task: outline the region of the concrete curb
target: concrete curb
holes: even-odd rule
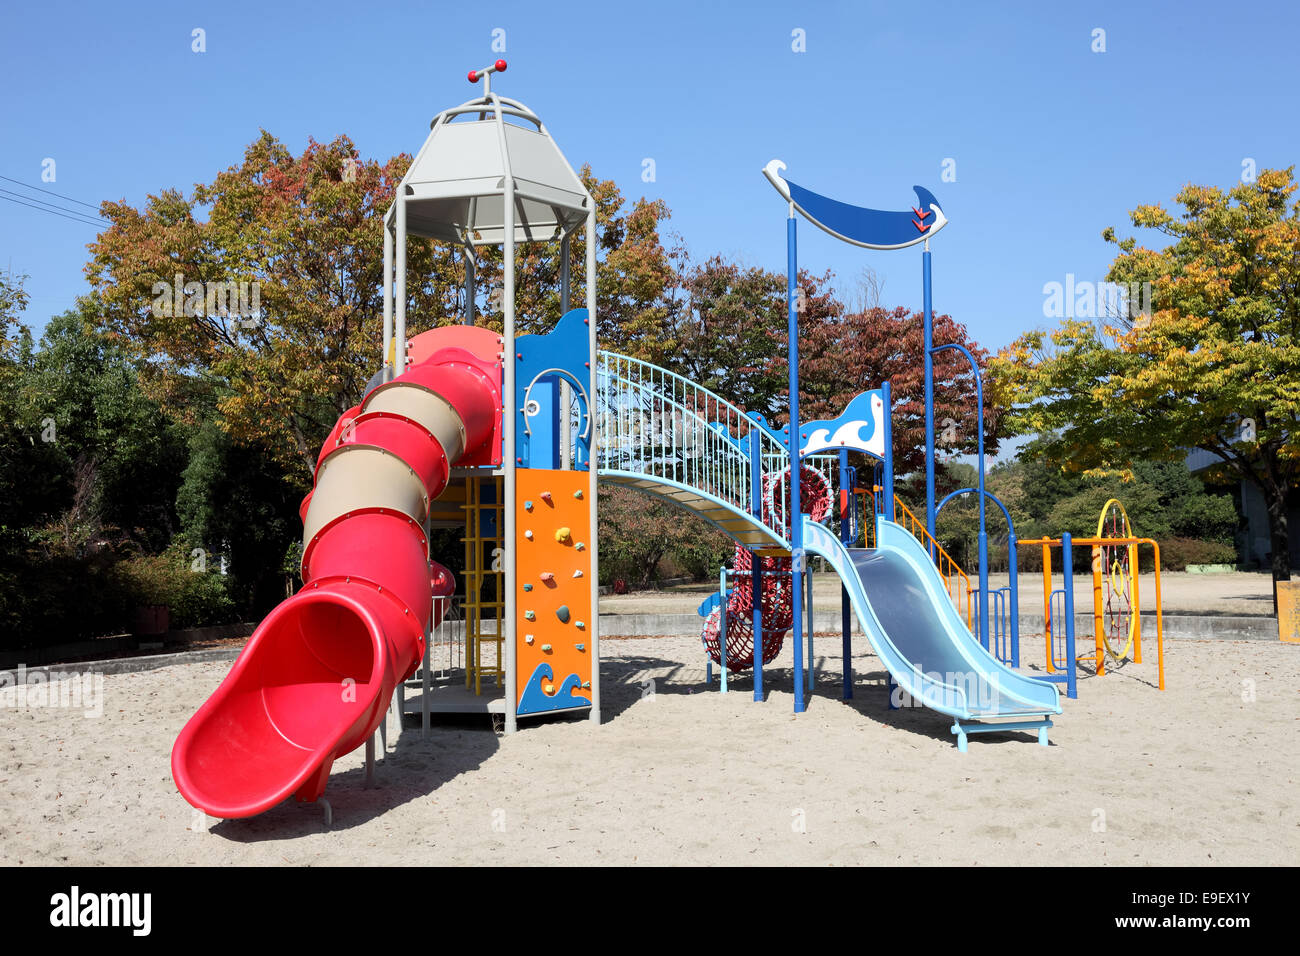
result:
[[[175,630],[154,636],[139,636],[127,634],[113,635],[82,641],[29,649],[24,651],[0,651],[0,670],[17,668],[25,665],[29,667],[57,664],[70,658],[138,649],[154,643],[160,651],[169,646],[176,648],[193,642],[250,636],[254,628],[253,623],[236,623],[181,630]]]
[[[1276,619],[1269,616],[1199,615],[1165,614],[1163,618],[1164,638],[1174,640],[1261,640],[1278,641],[1278,627]],[[1093,639],[1095,626],[1093,614],[1080,614],[1076,612],[1075,621],[1076,640]],[[1045,624],[1043,615],[1022,615],[1020,621],[1021,632],[1039,634],[1045,633]],[[1156,637],[1156,623],[1154,614],[1142,613],[1141,637],[1145,641],[1154,641]]]
[[[106,675],[142,672],[179,664],[234,660],[243,648],[219,648],[206,650],[192,651],[99,661],[88,661],[70,664],[54,664],[29,667],[21,664],[0,673],[6,673],[15,678],[14,684],[27,684],[33,675],[41,675],[40,679],[46,682],[64,679],[78,674],[95,673]]]
[[[243,648],[220,648],[71,664],[54,664],[29,667],[21,664],[0,671],[18,679],[14,683],[25,684],[32,674],[42,674],[41,680],[50,681],[52,673],[68,676],[81,673],[120,674],[142,672],[174,665],[235,660]],[[1276,619],[1266,616],[1164,615],[1164,637],[1174,640],[1278,641]],[[604,614],[600,616],[601,634],[612,638],[641,637],[699,637],[703,619],[695,614]],[[816,632],[838,634],[842,626],[841,614],[819,613],[813,617]],[[1092,615],[1076,615],[1076,638],[1080,641],[1091,641],[1094,623]],[[1042,634],[1044,623],[1042,615],[1023,615],[1020,628],[1027,634]],[[1155,616],[1142,615],[1142,639],[1155,641]],[[855,621],[853,634],[862,634]]]
[[[1278,640],[1277,621],[1271,616],[1186,615],[1166,614],[1163,618],[1164,637],[1173,640]],[[601,634],[609,637],[656,636],[699,636],[703,620],[697,614],[601,614],[600,619]],[[837,611],[833,613],[814,613],[814,627],[817,632],[840,633],[842,626],[841,614]],[[1076,614],[1076,640],[1093,639],[1094,621],[1092,614]],[[1027,634],[1042,634],[1045,630],[1044,615],[1025,615],[1020,617],[1020,630]],[[1155,615],[1142,614],[1142,639],[1155,641]],[[855,620],[852,633],[862,633]]]

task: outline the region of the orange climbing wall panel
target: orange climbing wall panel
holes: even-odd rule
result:
[[[516,616],[516,700],[519,715],[589,706],[592,674],[591,629],[595,611],[591,600],[592,575],[589,474],[581,470],[519,469],[516,481],[516,592],[513,605]],[[550,667],[549,677],[543,664]]]

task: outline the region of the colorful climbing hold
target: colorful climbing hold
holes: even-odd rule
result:
[[[580,500],[583,499],[584,495],[582,490],[574,490],[573,497]]]
[[[554,536],[556,541],[562,543],[568,542],[571,538],[571,529],[566,526],[556,529]]]
[[[585,644],[579,643],[574,646],[579,652],[585,651]]]
[[[536,617],[535,612],[531,610],[525,610],[525,619],[528,621],[535,621]]]
[[[540,495],[541,499],[549,505],[553,506],[554,502],[551,493],[548,491],[543,491]]]
[[[575,622],[576,628],[581,629],[585,629],[585,623],[580,620]]]
[[[549,584],[554,583],[554,573],[547,571],[545,571],[540,573],[539,577],[542,582]]]
[[[524,583],[523,588],[524,592],[528,592],[532,591],[533,587],[532,583]]]
[[[577,542],[575,545],[575,550],[580,551],[585,550],[585,544],[581,542]]]
[[[525,637],[526,644],[531,645],[534,643],[535,637],[531,634],[527,634]]]
[[[541,650],[544,652],[551,652],[552,648],[551,644],[548,643],[541,645]]]
[[[524,503],[524,507],[525,511],[530,512],[532,511],[534,506],[532,500],[526,500]]]
[[[557,618],[563,623],[568,623],[570,616],[570,611],[567,605],[561,605],[556,611]]]
[[[533,540],[533,533],[531,529],[527,529],[524,533],[525,538],[528,540]]]
[[[543,685],[544,692],[549,695],[554,694],[554,685],[549,683]]]
[[[580,569],[576,569],[571,577],[576,578],[580,578],[584,576],[584,572]]]

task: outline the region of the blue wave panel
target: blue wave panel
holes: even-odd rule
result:
[[[812,421],[802,424],[800,430],[800,456],[841,449],[859,450],[883,460],[885,454],[884,443],[884,402],[881,390],[872,390],[860,394],[851,401],[840,416],[830,421]],[[789,446],[788,425],[783,431],[783,443]]]
[[[553,670],[549,664],[543,663],[538,665],[530,677],[520,698],[516,710],[517,714],[522,715],[555,711],[591,706],[591,700],[573,693],[581,688],[581,680],[577,674],[571,674],[565,677],[554,696],[547,695],[542,688],[543,683],[553,680]]]

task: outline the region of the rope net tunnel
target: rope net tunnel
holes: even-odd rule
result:
[[[752,668],[754,663],[753,602],[753,554],[739,544],[735,550],[733,566],[734,585],[726,599],[726,645],[725,665],[731,672]],[[780,653],[786,634],[793,627],[791,557],[759,556],[758,568],[761,578],[762,664],[769,664]],[[823,521],[830,513],[832,496],[830,482],[820,470],[805,464],[800,466],[800,495],[803,512],[816,521]],[[770,526],[788,532],[786,517],[790,509],[789,468],[779,473],[763,476],[763,520]],[[723,664],[720,643],[721,608],[714,608],[705,621],[701,637],[707,652],[715,663]]]

